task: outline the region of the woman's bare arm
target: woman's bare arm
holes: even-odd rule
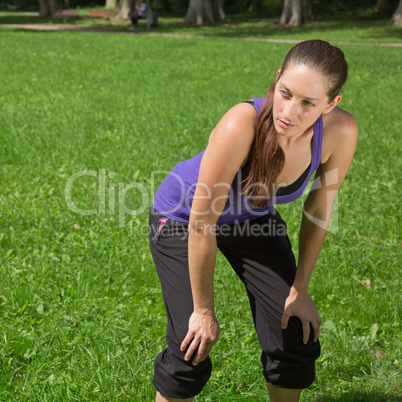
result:
[[[217,247],[215,233],[216,223],[225,206],[230,187],[239,168],[247,157],[254,137],[254,127],[256,119],[256,113],[253,107],[247,104],[239,104],[228,111],[218,124],[211,135],[209,143],[203,157],[200,168],[197,186],[195,192],[190,216],[188,245],[190,278],[194,304],[194,312],[190,319],[188,332],[181,346],[183,351],[187,348],[185,359],[189,360],[198,346],[198,351],[193,360],[194,365],[206,358],[218,338],[220,330],[214,311],[214,294],[213,281]]]
[[[358,128],[355,119],[350,115],[338,110],[339,123],[335,120],[329,124],[324,153],[325,162],[318,168],[315,181],[303,207],[303,215],[299,239],[299,253],[297,270],[295,279],[286,302],[282,323],[283,328],[286,328],[290,316],[298,316],[303,326],[303,342],[307,343],[310,333],[310,323],[314,331],[314,340],[318,340],[319,328],[321,323],[318,314],[317,307],[312,301],[308,293],[308,285],[312,273],[325,239],[332,211],[333,202],[340,187],[348,171],[356,148]]]

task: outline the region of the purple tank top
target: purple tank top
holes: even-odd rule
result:
[[[188,222],[193,198],[197,184],[200,164],[205,150],[190,159],[178,163],[160,185],[154,197],[153,203],[153,207],[162,214],[169,218],[183,222]],[[225,206],[216,224],[232,224],[236,222],[242,222],[253,219],[270,212],[272,205],[264,209],[255,207],[250,204],[245,195],[241,195],[241,182],[246,178],[247,174],[246,168],[244,167],[239,169],[232,183]],[[301,196],[307,186],[309,180],[320,164],[323,132],[323,123],[321,115],[314,124],[312,155],[311,165],[309,167],[308,173],[303,182],[295,191],[289,194],[274,196],[273,205],[288,203],[295,200]],[[265,98],[253,98],[258,116]]]

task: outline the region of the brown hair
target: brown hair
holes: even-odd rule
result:
[[[342,87],[346,81],[348,72],[348,66],[343,53],[340,49],[331,45],[327,42],[319,40],[308,40],[298,44],[289,51],[284,59],[279,77],[270,87],[259,114],[256,127],[256,134],[249,154],[250,168],[248,175],[244,181],[242,194],[246,194],[252,205],[262,208],[266,208],[274,196],[273,192],[276,180],[283,168],[285,161],[285,155],[278,142],[273,120],[273,99],[276,82],[287,68],[291,65],[303,65],[322,74],[329,79],[330,86],[327,95],[330,102],[340,93]]]

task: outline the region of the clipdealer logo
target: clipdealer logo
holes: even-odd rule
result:
[[[147,187],[144,183],[134,182],[128,184],[120,183],[116,183],[112,180],[116,177],[116,173],[111,171],[106,175],[106,169],[99,169],[99,171],[91,170],[86,170],[75,173],[69,178],[65,186],[64,194],[66,203],[68,209],[75,213],[83,216],[94,215],[106,215],[104,214],[114,215],[118,214],[119,218],[119,226],[122,227],[125,225],[126,215],[138,216],[144,213],[150,205],[150,195]],[[74,203],[72,195],[74,186],[80,186],[79,179],[90,176],[97,180],[97,193],[98,209],[86,209],[80,208]],[[127,207],[127,193],[130,191],[136,193],[136,199],[140,199],[140,206],[136,209],[131,209]]]
[[[76,214],[84,216],[93,215],[118,215],[119,226],[124,227],[127,216],[138,216],[147,214],[156,190],[157,176],[164,178],[169,175],[175,179],[174,184],[180,196],[169,211],[160,211],[164,213],[173,213],[182,207],[190,209],[192,201],[198,197],[193,195],[197,184],[188,187],[180,176],[173,172],[167,171],[152,171],[150,183],[139,182],[123,183],[115,183],[116,172],[112,171],[106,173],[106,169],[102,168],[98,171],[92,170],[84,170],[73,174],[66,182],[64,193],[67,208]],[[326,188],[338,184],[338,167],[325,174],[322,178],[316,177],[312,183],[311,188],[305,190],[300,200],[303,204],[303,213],[309,220],[318,226],[334,234],[338,232],[338,191]],[[84,177],[92,177],[97,183],[97,197],[98,207],[91,209],[80,208],[73,201],[73,190],[74,186],[80,187],[80,180]],[[237,214],[243,211],[251,212],[257,216],[267,213],[263,210],[257,210],[250,205],[246,197],[230,190],[227,198],[227,202],[222,216],[232,213]],[[317,217],[310,214],[305,208],[304,201],[306,194],[321,190],[325,191],[326,201],[326,207],[325,216]],[[197,183],[206,190],[206,195],[202,195],[200,199],[211,198],[211,209],[215,214],[217,199],[212,199],[213,191],[202,183]],[[136,201],[136,209],[128,207],[128,197]],[[228,187],[228,183],[216,183],[214,187],[224,186]],[[237,183],[237,188],[241,188],[241,183]]]

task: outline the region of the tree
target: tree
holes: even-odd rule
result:
[[[204,22],[209,23],[216,23],[214,22],[225,20],[226,17],[222,6],[223,0],[190,0],[188,10],[185,19],[185,23],[194,23],[197,25],[202,25]]]
[[[377,13],[381,15],[382,14],[383,14],[388,2],[388,0],[377,0],[377,6],[376,4]]]
[[[392,24],[402,25],[402,0],[400,0],[397,9],[393,15],[391,21]]]
[[[39,13],[40,17],[42,17],[52,15],[57,11],[62,9],[62,1],[60,0],[39,0]]]
[[[224,21],[226,20],[226,16],[224,11],[223,10],[223,0],[215,0],[213,3],[213,10],[215,21]]]
[[[116,16],[116,18],[119,18],[125,20],[129,19],[129,16],[135,4],[135,0],[119,0],[119,4],[118,9]]]
[[[280,20],[280,24],[285,25],[296,26],[304,24],[305,22],[313,19],[311,0],[284,0],[283,11]]]
[[[105,7],[105,9],[116,9],[118,4],[118,0],[106,0]]]

